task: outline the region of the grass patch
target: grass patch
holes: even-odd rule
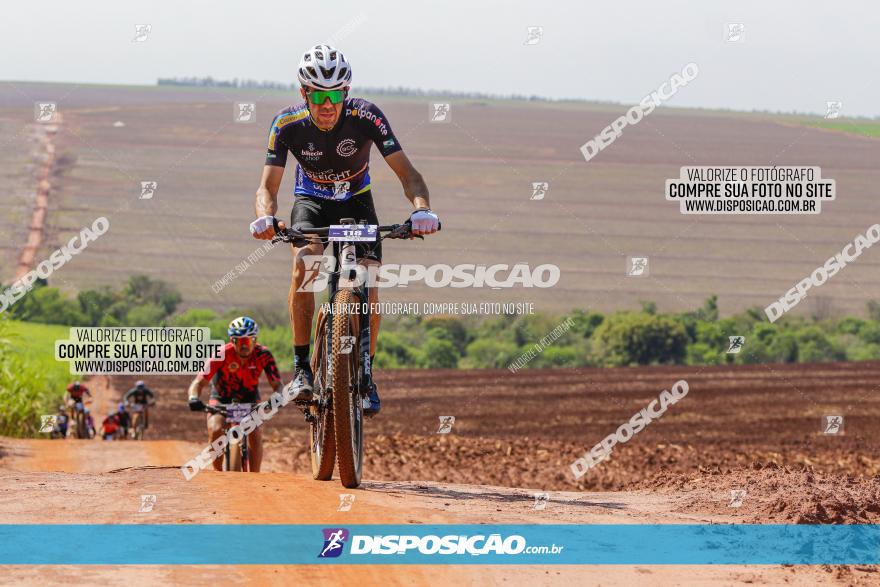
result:
[[[35,436],[39,434],[40,416],[55,413],[62,399],[65,387],[72,378],[68,370],[68,364],[56,361],[54,357],[54,342],[60,338],[68,339],[69,327],[13,321],[0,317],[0,435],[15,436]]]
[[[876,138],[880,138],[880,121],[859,120],[837,119],[822,119],[820,120],[812,120],[804,123],[808,126],[843,132],[856,135]]]

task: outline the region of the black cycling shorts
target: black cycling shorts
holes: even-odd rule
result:
[[[368,224],[379,224],[370,189],[345,201],[337,201],[297,195],[291,213],[291,227],[298,229],[325,227],[334,224],[338,224],[342,218],[352,218],[359,222],[363,220]],[[358,258],[372,259],[381,262],[382,258],[381,240],[373,243],[365,242],[356,244]]]

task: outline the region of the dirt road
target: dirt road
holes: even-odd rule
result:
[[[339,512],[339,493],[346,492],[335,482],[319,483],[303,476],[277,472],[249,475],[203,472],[187,483],[177,467],[202,448],[196,443],[177,441],[116,442],[27,440],[1,439],[3,469],[0,478],[0,523],[138,523],[161,524],[238,523],[309,524],[414,523],[681,523],[734,521],[731,517],[696,515],[686,510],[689,496],[645,491],[621,493],[553,492],[545,510],[534,510],[533,492],[507,488],[415,482],[367,482],[355,493],[356,499],[351,511]],[[361,565],[324,567],[251,566],[247,567],[192,566],[72,567],[4,566],[0,581],[4,584],[94,584],[112,580],[135,585],[173,584],[290,584],[294,579],[311,584],[405,584],[409,585],[564,584],[629,585],[645,583],[701,585],[746,583],[806,585],[856,579],[850,570],[842,574],[811,567],[803,568],[722,566],[693,568],[646,566],[620,567],[485,567],[405,566],[367,567]],[[153,512],[140,514],[141,495],[157,495]]]
[[[620,373],[566,370],[522,374],[526,381],[538,380],[563,410],[549,438],[533,428],[520,429],[528,419],[501,412],[509,404],[499,386],[507,384],[494,372],[452,373],[426,379],[407,372],[384,373],[388,412],[370,426],[382,433],[368,435],[367,481],[356,491],[344,490],[338,481],[317,482],[305,475],[301,460],[303,423],[292,413],[282,413],[266,425],[268,444],[264,472],[257,475],[203,472],[186,482],[178,467],[204,448],[199,415],[184,412],[179,377],[155,381],[159,401],[146,442],[62,441],[0,438],[0,523],[295,524],[557,523],[597,524],[696,523],[877,523],[880,518],[880,478],[876,474],[876,440],[857,417],[871,418],[879,402],[859,391],[871,389],[876,364],[863,364],[857,369],[827,365],[785,371],[778,382],[763,368],[717,368],[689,377],[693,393],[606,464],[624,487],[616,491],[578,491],[574,482],[552,484],[557,459],[567,464],[568,454],[555,454],[573,440],[569,423],[588,414],[597,431],[606,429],[680,376],[683,368],[643,368],[623,386]],[[315,584],[483,585],[487,584],[669,585],[766,584],[873,584],[877,567],[681,566],[273,566],[257,566],[5,567],[0,572],[0,583],[33,584],[59,583],[92,584],[116,579],[136,584]],[[840,447],[812,431],[825,402],[842,407],[849,427]],[[93,378],[96,417],[110,410],[130,382],[127,378]],[[457,401],[468,407],[454,433],[446,436],[420,430]],[[514,468],[513,458],[529,460],[540,476],[499,475],[499,463]],[[741,507],[729,507],[730,489],[748,490]],[[686,442],[696,417],[702,418],[697,447]],[[351,511],[338,511],[341,492],[356,495]],[[140,513],[141,495],[156,495],[153,511]],[[733,449],[754,456],[751,465],[737,466],[741,459],[725,452]],[[535,492],[550,493],[545,509],[535,509]],[[405,417],[416,405],[426,421]],[[773,421],[761,421],[770,401],[773,405]],[[797,393],[773,394],[767,387],[785,390],[795,385]],[[837,392],[863,401],[838,403]],[[829,391],[823,382],[834,378],[837,391]],[[599,387],[604,393],[582,393]],[[529,410],[528,398],[518,408]],[[423,463],[409,468],[409,459]]]

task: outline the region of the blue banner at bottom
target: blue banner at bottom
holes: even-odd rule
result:
[[[0,525],[0,564],[75,564],[91,565],[158,564],[567,564],[668,565],[765,564],[880,564],[880,525],[352,525],[342,526],[308,525]]]

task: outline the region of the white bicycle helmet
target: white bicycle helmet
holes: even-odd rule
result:
[[[231,321],[227,331],[229,337],[258,336],[259,328],[254,320],[246,316],[241,316]]]
[[[321,90],[335,90],[347,87],[350,83],[352,75],[350,66],[342,52],[322,43],[314,46],[303,55],[298,68],[298,79],[302,85]]]

